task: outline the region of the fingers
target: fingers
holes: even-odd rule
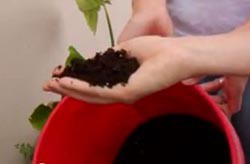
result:
[[[223,94],[218,94],[214,96],[213,95],[209,96],[214,100],[215,103],[219,105],[220,108],[226,116],[230,119],[232,115],[232,112],[230,110],[230,103],[225,93],[221,93]],[[223,78],[218,78],[220,79],[215,79],[215,80],[210,82],[204,83],[200,85],[205,91],[209,93],[210,92],[221,90],[223,87],[225,79]]]
[[[234,77],[230,76],[232,77],[224,77],[223,82],[219,80],[223,80],[221,79],[219,79],[209,83],[204,84],[203,87],[207,92],[216,91],[220,89],[223,91],[219,94],[215,96],[211,96],[212,99],[220,106],[224,113],[228,116],[233,116],[231,115],[239,111],[241,107],[243,94],[246,84],[247,78],[243,77]],[[222,85],[218,84],[221,83]]]
[[[223,86],[224,82],[224,78],[221,78],[217,79],[213,81],[201,84],[200,86],[206,91],[209,92],[217,91],[221,89]]]
[[[198,77],[190,78],[182,81],[183,84],[186,85],[194,85],[199,83],[203,77],[204,76],[200,76]]]
[[[239,112],[241,108],[242,100],[243,96],[242,98],[242,95],[239,96],[232,99],[227,100],[230,102],[229,105],[229,109],[230,113],[234,114],[235,113]]]
[[[229,103],[229,109],[232,114],[236,113],[237,112],[241,109],[242,101],[244,92],[248,79],[247,77],[231,76],[230,77],[226,77],[225,80],[223,88],[223,93],[225,96],[225,97]]]
[[[225,102],[221,96],[219,95],[215,95],[217,96],[209,96],[218,104],[225,104]]]
[[[229,105],[227,104],[221,104],[223,105],[219,105],[221,110],[222,110],[225,115],[230,119],[231,119],[232,114],[229,109]]]
[[[143,86],[146,85],[149,83],[145,83],[145,79],[152,79],[152,75],[147,73],[147,70],[146,72],[140,71],[139,76],[137,71],[136,75],[132,74],[127,85],[123,86],[119,84],[115,86],[111,89],[106,87],[92,86],[91,86],[86,82],[77,79],[66,77],[64,77],[60,79],[56,78],[51,80],[44,86],[44,90],[47,91],[51,91],[57,93],[59,93],[79,99],[84,100],[89,102],[104,103],[119,102],[128,103],[132,103],[138,99],[142,96],[144,95],[140,93],[150,92],[152,87],[151,86],[151,85],[148,87]],[[159,86],[152,81],[150,84],[155,85]],[[142,66],[139,70],[144,67]]]
[[[101,98],[97,96],[92,96],[84,93],[77,90],[76,90],[65,88],[61,85],[60,84],[60,79],[56,78],[53,78],[46,83],[43,88],[46,91],[48,91],[63,95],[67,95],[67,96],[75,98],[81,100],[83,100],[90,103],[96,103],[105,104],[114,102],[114,100],[105,98]]]
[[[60,82],[61,85],[66,88],[73,90],[78,91],[81,93],[83,93],[101,98],[112,100],[112,102],[121,102],[130,104],[137,100],[135,96],[133,96],[134,91],[131,91],[131,85],[134,85],[130,83],[129,83],[124,86],[122,84],[118,84],[112,87],[113,88],[94,86],[89,86],[89,84],[80,80],[69,78],[63,78]],[[133,78],[133,74],[130,78],[131,79]]]
[[[219,94],[215,96],[210,96],[219,106],[221,109],[226,115],[226,116],[230,118],[235,112],[239,110],[241,105],[242,97],[240,98],[241,97],[236,97],[232,99],[230,99],[224,94],[226,93],[221,93],[223,94]]]
[[[230,119],[232,115],[232,112],[230,110],[230,106],[228,102],[224,96],[222,95],[218,95],[214,96],[209,96],[216,102],[214,103],[218,104],[223,113]]]
[[[59,82],[60,85],[65,88],[73,91],[77,91],[83,93],[83,94],[95,97],[105,97],[105,95],[103,95],[100,91],[102,88],[98,86],[90,86],[90,84],[86,82],[76,79],[67,77],[63,77],[65,78],[62,78]]]

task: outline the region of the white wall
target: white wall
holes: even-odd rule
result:
[[[34,142],[38,133],[31,127],[28,121],[28,117],[33,110],[38,104],[52,99],[56,100],[59,97],[42,92],[41,87],[44,82],[49,78],[51,70],[57,65],[63,63],[68,54],[67,49],[68,45],[73,44],[82,52],[88,56],[92,56],[95,51],[104,50],[109,44],[109,38],[105,20],[103,16],[100,17],[99,28],[96,37],[93,37],[85,23],[81,14],[76,7],[74,0],[9,0],[1,2],[0,9],[0,53],[1,57],[0,62],[0,102],[1,106],[0,111],[0,164],[20,164],[24,163],[22,158],[13,146],[17,143],[24,142]],[[117,36],[128,19],[130,11],[130,0],[113,0],[113,5],[109,8],[111,13],[115,34]]]

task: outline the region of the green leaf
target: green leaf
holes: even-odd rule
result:
[[[79,9],[83,12],[95,9],[95,10],[99,10],[101,5],[101,1],[99,0],[76,0],[77,4]]]
[[[32,145],[28,143],[23,143],[21,144],[17,144],[15,145],[16,149],[18,149],[20,153],[24,156],[25,159],[31,161],[33,158],[34,150],[34,146],[30,146]]]
[[[72,60],[76,58],[83,59],[84,60],[83,56],[72,46],[68,46],[70,47],[68,49],[70,54],[69,55],[67,59],[66,60],[66,64],[65,62],[66,66],[69,66],[70,68]]]
[[[97,29],[98,19],[98,12],[100,9],[101,5],[101,1],[99,0],[76,0],[78,7],[82,12],[83,13],[88,25],[93,33],[95,34]]]
[[[92,32],[95,34],[97,30],[98,18],[98,13],[101,7],[102,6],[106,4],[111,4],[111,1],[109,0],[76,0],[78,7],[82,13],[83,13],[87,23]]]
[[[52,111],[52,109],[50,107],[43,104],[42,104],[38,106],[34,111],[30,117],[29,120],[33,127],[34,128],[40,131],[43,127],[47,120],[49,116]]]
[[[84,14],[84,16],[86,20],[89,27],[94,34],[95,34],[97,30],[98,18],[98,10],[92,9],[94,10],[91,10],[83,12]]]

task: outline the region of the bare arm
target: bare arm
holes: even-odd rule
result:
[[[236,31],[228,34],[219,35],[215,36],[201,37],[191,37],[183,38],[183,45],[189,49],[189,64],[193,71],[193,73],[198,75],[203,74],[216,74],[239,75],[250,75],[250,24],[249,24],[244,27],[249,29],[249,30]]]
[[[166,0],[132,0],[132,14],[130,18],[119,37],[118,40],[119,43],[139,36],[152,35],[168,36],[172,34],[173,30],[173,29],[172,21],[168,13]]]
[[[64,78],[56,80],[51,80],[44,85],[44,90],[62,94],[90,102],[101,103],[123,102],[130,103],[135,101],[145,96],[160,90],[171,86],[184,79],[199,75],[216,74],[239,75],[250,75],[250,30],[238,30],[231,33],[221,35],[209,36],[176,38],[153,36],[141,37],[130,40],[119,44],[116,48],[121,49],[125,49],[132,54],[137,57],[141,64],[140,68],[131,76],[128,83],[125,87],[118,85],[111,89],[98,87],[89,87],[89,84],[83,81],[71,78]]]
[[[146,10],[151,9],[156,9],[158,10],[162,8],[166,9],[166,0],[132,0],[132,4],[133,12],[142,11],[146,9]],[[153,13],[156,10],[152,10]]]

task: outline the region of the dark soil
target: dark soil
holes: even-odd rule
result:
[[[224,135],[218,128],[207,122],[190,116],[171,115],[152,120],[138,128],[127,140],[122,147],[114,164],[231,164],[228,144]]]
[[[71,63],[71,67],[67,67],[60,77],[67,76],[76,78],[87,82],[92,86],[99,86],[104,87],[106,86],[110,88],[119,83],[123,85],[125,85],[128,81],[129,77],[139,68],[139,64],[136,58],[129,58],[126,51],[125,50],[115,51],[113,49],[109,48],[106,52],[102,53],[96,53],[95,57],[90,59],[85,60],[79,59],[74,59]]]

